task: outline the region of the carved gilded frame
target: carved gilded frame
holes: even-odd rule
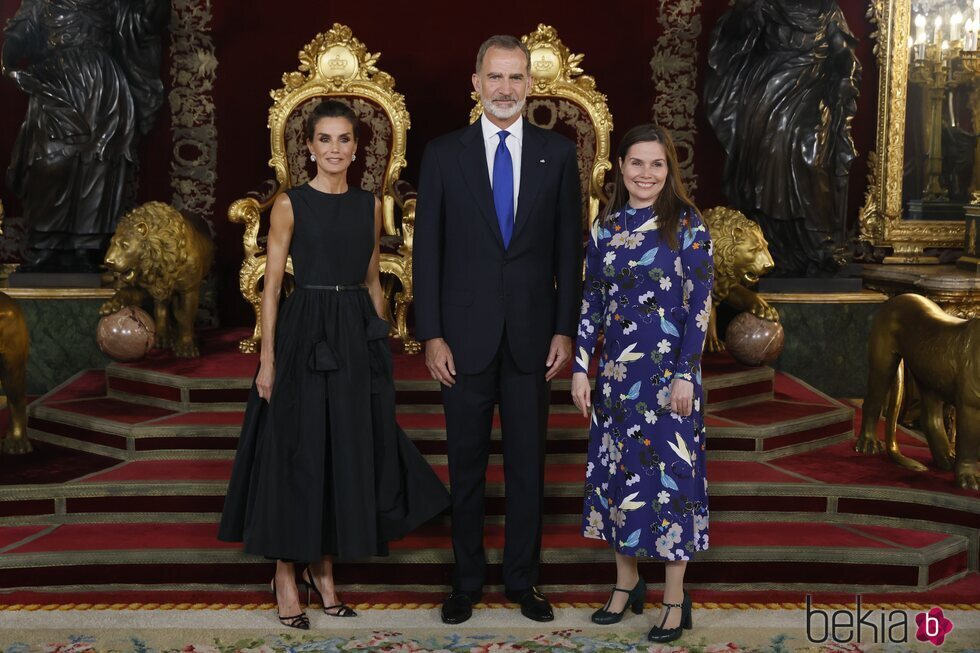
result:
[[[878,110],[876,147],[869,157],[869,179],[865,204],[860,213],[860,238],[881,253],[891,250],[891,255],[884,257],[884,263],[937,263],[936,257],[923,256],[924,248],[956,248],[963,245],[965,234],[965,223],[957,221],[924,221],[903,219],[902,186],[905,140],[909,55],[907,40],[910,33],[911,3],[907,0],[870,0],[868,16],[878,29],[872,36],[876,39],[874,50],[879,67]]]
[[[614,126],[605,95],[597,91],[594,78],[584,74],[579,66],[584,58],[584,54],[572,54],[560,39],[555,28],[540,23],[535,32],[520,37],[530,53],[530,62],[533,84],[528,97],[554,97],[567,99],[582,107],[587,113],[593,126],[596,139],[596,152],[589,185],[589,209],[586,217],[589,224],[598,214],[600,204],[608,200],[604,188],[605,174],[611,169],[610,154],[610,135]],[[470,123],[475,122],[483,112],[483,106],[478,94],[474,92],[472,97],[476,103],[470,113]]]
[[[411,234],[414,215],[414,198],[402,204],[402,231],[395,222],[396,183],[405,165],[406,142],[410,121],[403,96],[394,90],[394,78],[376,67],[380,53],[370,53],[347,26],[335,23],[329,31],[318,35],[299,52],[299,70],[283,74],[283,87],[270,92],[273,101],[268,118],[271,154],[269,165],[275,172],[278,186],[272,195],[261,200],[249,197],[235,201],[229,208],[229,220],[247,225],[242,241],[245,255],[240,274],[240,290],[255,311],[256,323],[252,336],[241,341],[239,348],[245,353],[257,351],[261,336],[261,294],[259,288],[265,269],[265,253],[258,241],[261,213],[271,207],[277,195],[292,186],[286,148],[287,122],[295,109],[311,98],[325,96],[353,96],[367,99],[383,109],[392,124],[392,149],[388,158],[381,194],[385,234],[399,237],[401,243],[397,254],[383,253],[380,262],[381,272],[398,277],[403,289],[394,295],[396,332],[409,352],[418,351],[418,344],[411,339],[407,326],[407,311],[412,301]],[[292,272],[292,261],[287,259],[287,272]]]

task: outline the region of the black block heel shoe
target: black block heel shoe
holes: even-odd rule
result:
[[[647,587],[644,579],[641,576],[632,590],[627,590],[615,587],[612,589],[612,594],[604,607],[593,613],[591,617],[592,622],[601,625],[612,625],[620,622],[627,608],[631,609],[633,613],[639,615],[643,612]],[[619,612],[612,612],[608,610],[617,591],[628,594],[628,598],[626,606]]]
[[[662,605],[667,608],[660,626],[656,626],[652,628],[648,635],[648,640],[657,643],[664,643],[673,641],[678,639],[682,636],[683,630],[688,630],[692,628],[692,615],[691,611],[692,605],[691,598],[685,589],[683,597],[683,602],[679,604],[673,603],[663,603]],[[663,627],[667,620],[672,608],[677,608],[681,610],[681,625],[675,628],[667,629]]]

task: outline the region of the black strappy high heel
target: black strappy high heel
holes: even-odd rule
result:
[[[615,624],[620,622],[627,608],[631,609],[633,613],[639,615],[643,612],[647,587],[644,579],[641,576],[632,590],[627,590],[616,587],[613,588],[612,595],[603,608],[600,609],[593,613],[591,619],[595,623],[601,625],[608,625]],[[626,606],[619,612],[612,612],[608,610],[617,591],[628,594],[628,598]]]
[[[282,616],[278,612],[277,589],[275,583],[275,578],[270,583],[274,601],[277,606],[277,616],[281,624],[288,627],[306,630],[310,630],[310,621],[305,611],[293,616]]]
[[[648,640],[652,642],[661,643],[671,642],[680,638],[684,629],[692,629],[692,617],[691,610],[692,602],[690,597],[686,590],[684,590],[683,600],[681,604],[673,603],[663,603],[662,605],[667,608],[660,626],[654,626],[650,631],[648,635]],[[666,622],[672,608],[678,608],[682,611],[680,627],[667,629],[663,627]]]
[[[310,604],[310,599],[309,594],[311,590],[316,593],[319,598],[325,614],[336,617],[356,617],[357,613],[350,607],[343,603],[326,607],[321,591],[317,587],[311,570],[307,566],[302,575],[303,582],[307,583],[308,591],[308,604]]]

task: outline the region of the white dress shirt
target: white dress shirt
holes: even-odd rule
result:
[[[506,145],[512,157],[514,180],[513,184],[514,196],[514,213],[516,221],[517,207],[517,201],[519,196],[523,126],[524,119],[522,116],[505,130],[510,134],[506,139]],[[499,143],[499,133],[501,129],[490,121],[483,113],[480,119],[484,140],[489,179],[492,187],[493,181],[493,170],[494,160]]]

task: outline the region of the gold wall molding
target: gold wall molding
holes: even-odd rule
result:
[[[63,300],[96,299],[106,300],[111,298],[116,290],[112,288],[9,288],[3,287],[3,292],[13,298],[21,300]]]
[[[760,297],[771,303],[798,304],[872,304],[883,303],[889,298],[885,293],[864,290],[859,292],[841,293],[759,293]]]
[[[694,150],[697,133],[695,113],[699,101],[697,87],[698,40],[702,32],[701,0],[659,0],[659,11],[658,20],[664,31],[658,39],[650,63],[654,85],[657,95],[653,105],[653,120],[670,131],[677,150],[682,178],[689,192],[693,195],[697,188],[698,177],[694,169]]]
[[[909,57],[908,38],[910,31],[911,4],[906,0],[870,0],[867,15],[876,28],[872,35],[879,72],[877,129],[875,150],[869,154],[869,178],[865,203],[859,214],[860,239],[882,253],[892,253],[884,259],[886,263],[935,263],[938,259],[923,256],[924,248],[954,248],[962,245],[965,235],[965,223],[954,221],[916,221],[903,219],[902,182],[904,160]]]

